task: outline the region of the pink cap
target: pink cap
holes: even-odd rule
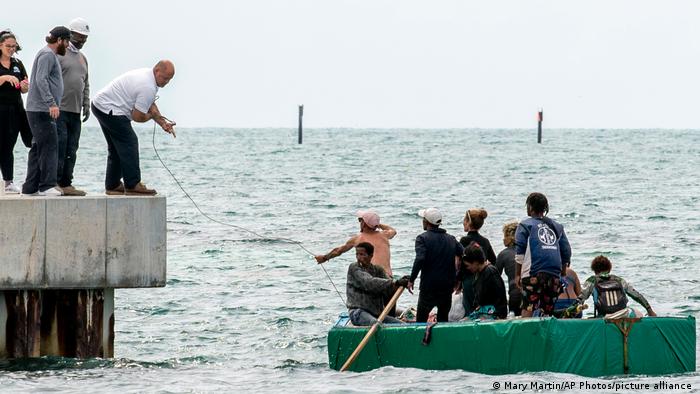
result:
[[[380,223],[380,217],[375,211],[371,210],[361,210],[357,212],[357,217],[362,219],[367,226],[371,228],[376,228]]]

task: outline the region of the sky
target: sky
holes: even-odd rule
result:
[[[29,7],[4,26],[12,28],[24,50],[17,55],[29,69],[49,30],[79,16],[88,20],[92,32],[83,50],[89,61],[91,89],[96,92],[125,71],[154,65],[161,58],[171,59],[177,68],[174,80],[159,92],[161,113],[185,127],[296,128],[299,103],[304,105],[304,127],[411,128],[535,128],[537,108],[543,107],[545,128],[700,128],[700,78],[700,1],[543,1],[284,0],[212,1],[121,0],[117,2],[67,0],[58,2],[28,0]]]

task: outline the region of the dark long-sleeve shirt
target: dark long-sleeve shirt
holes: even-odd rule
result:
[[[469,231],[466,236],[462,237],[459,242],[465,250],[472,242],[476,242],[481,248],[486,258],[491,264],[495,264],[497,260],[496,256],[488,239],[479,234],[478,231]],[[466,269],[460,263],[460,269],[458,273],[458,279],[460,282],[469,277],[473,277],[473,274]]]
[[[516,292],[519,291],[516,286],[515,279],[515,263],[515,246],[513,245],[502,250],[497,256],[495,265],[501,275],[504,270],[508,278],[508,291],[511,296]]]
[[[417,236],[415,243],[416,256],[414,262],[411,275],[411,282],[414,282],[420,271],[421,277],[420,290],[431,292],[449,292],[453,289],[456,279],[455,256],[461,256],[463,252],[463,248],[452,235],[447,234],[445,230],[440,228],[432,228]]]
[[[506,318],[508,310],[504,283],[497,268],[492,265],[487,265],[484,270],[475,275],[474,280],[474,289],[476,306],[482,306],[493,305],[496,309],[496,316],[499,318]]]
[[[466,249],[472,242],[476,242],[481,248],[484,252],[487,261],[493,264],[497,263],[496,262],[496,256],[488,239],[484,237],[476,231],[469,231],[465,236],[460,239],[460,244]]]

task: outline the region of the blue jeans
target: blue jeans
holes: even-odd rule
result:
[[[31,130],[33,135],[32,144],[28,157],[28,165],[26,179],[22,189],[22,194],[30,194],[40,191],[45,191],[57,185],[57,163],[58,159],[57,140],[57,130],[55,120],[51,118],[48,112],[27,112],[27,116]]]
[[[60,187],[72,186],[73,173],[76,161],[76,154],[79,147],[79,140],[81,132],[81,121],[79,113],[61,111],[57,122],[58,144],[58,149],[57,180]]]
[[[356,326],[370,326],[377,322],[377,318],[368,312],[362,309],[351,309],[349,312],[349,316],[352,323]],[[383,322],[389,324],[403,324],[404,322],[391,316],[387,315]]]

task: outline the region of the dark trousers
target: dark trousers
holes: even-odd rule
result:
[[[108,152],[107,165],[105,179],[105,188],[108,190],[118,187],[120,183],[120,179],[124,178],[124,184],[127,189],[132,189],[141,181],[141,177],[139,159],[139,148],[137,136],[131,125],[130,119],[126,116],[118,115],[107,114],[92,105],[91,108],[100,125],[106,140],[108,147]]]
[[[452,299],[452,291],[442,292],[433,292],[425,290],[420,290],[417,307],[416,322],[427,322],[430,311],[436,306],[438,310],[437,315],[437,322],[447,322],[450,309],[451,309]]]
[[[40,191],[44,191],[56,186],[58,153],[57,155],[57,134],[56,123],[50,116],[48,112],[27,112],[28,121],[33,135],[32,145],[28,157],[27,176],[22,188],[22,194],[30,194]]]
[[[13,180],[14,160],[13,152],[19,132],[19,123],[17,117],[18,115],[16,106],[12,105],[0,105],[0,170],[3,180],[8,181]],[[0,186],[4,188],[4,184]]]
[[[58,144],[58,149],[57,180],[60,187],[72,186],[73,173],[77,156],[76,156],[79,145],[79,140],[81,132],[81,121],[79,113],[61,111],[57,122]]]

